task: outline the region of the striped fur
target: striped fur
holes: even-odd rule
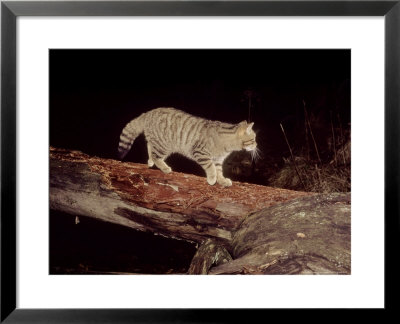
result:
[[[165,173],[171,172],[171,168],[165,163],[165,159],[172,153],[179,153],[197,162],[206,171],[207,181],[211,186],[217,182],[225,187],[232,184],[231,180],[224,177],[222,173],[222,165],[227,156],[232,152],[244,149],[250,151],[256,150],[255,134],[252,129],[253,123],[248,124],[245,120],[238,124],[231,124],[199,118],[173,108],[157,108],[141,115],[127,124],[121,132],[118,150],[121,160],[127,154],[137,136],[143,132],[145,136],[149,155],[148,164],[151,168],[154,164]]]

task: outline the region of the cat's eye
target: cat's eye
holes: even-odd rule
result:
[[[250,139],[252,140],[244,141],[243,140],[243,145],[247,146],[248,145],[254,144],[255,143],[255,139]]]

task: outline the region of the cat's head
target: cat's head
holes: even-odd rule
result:
[[[239,139],[241,143],[241,148],[247,151],[251,151],[255,150],[257,146],[256,139],[256,135],[252,128],[255,122],[247,123],[247,121],[242,121],[239,125],[237,130],[237,134]]]

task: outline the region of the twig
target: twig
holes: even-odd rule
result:
[[[284,135],[285,139],[289,149],[293,162],[296,172],[305,190],[306,188],[306,187],[304,183],[297,167],[297,165],[295,161],[291,147],[289,143],[283,127],[281,122],[280,125],[280,126]]]
[[[250,94],[249,99],[248,114],[248,122],[252,121],[251,120],[251,107],[252,103],[251,100],[252,98]]]
[[[318,164],[315,164],[315,168],[318,176],[319,186],[320,184],[320,190],[322,191],[323,189],[320,171],[317,165]]]
[[[304,108],[305,116],[306,119],[309,127],[310,132],[314,145],[315,149],[318,159],[319,163],[321,163],[321,158],[320,160],[319,152],[317,146],[312,130],[308,116],[308,113],[307,113],[305,101],[303,99],[303,104]]]
[[[337,161],[336,146],[336,142],[334,130],[332,116],[332,111],[330,111],[331,128],[332,132],[333,145],[334,151],[334,156],[335,164],[337,167]]]
[[[345,154],[344,149],[345,151],[345,143],[343,134],[343,130],[341,121],[339,113],[338,112],[337,116],[339,123],[341,135],[341,142],[342,150],[342,154],[344,165],[346,165],[346,161]]]
[[[310,151],[309,140],[308,131],[307,120],[305,117],[304,121],[305,133],[306,144],[307,154],[307,160],[309,163],[310,159]]]

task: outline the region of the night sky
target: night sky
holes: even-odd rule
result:
[[[288,152],[279,125],[282,121],[291,140],[297,141],[296,125],[304,122],[303,99],[310,113],[328,122],[330,110],[335,117],[339,113],[343,124],[347,125],[350,120],[350,50],[50,50],[50,146],[81,150],[86,153],[115,159],[120,132],[126,123],[144,112],[157,107],[174,107],[204,118],[235,123],[248,119],[248,99],[244,93],[249,89],[255,94],[250,119],[255,122],[259,148],[265,153],[272,156],[286,156]],[[137,139],[125,160],[143,163],[147,161],[145,144],[142,136]]]

